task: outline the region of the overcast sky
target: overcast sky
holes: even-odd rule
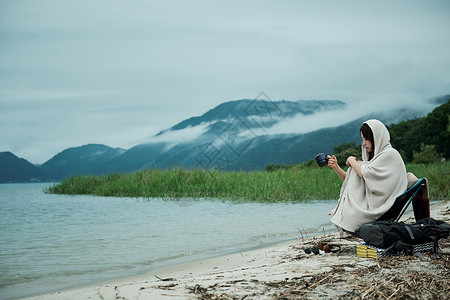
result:
[[[64,149],[91,143],[100,143],[115,147],[128,148],[147,141],[156,133],[192,116],[197,116],[225,101],[257,97],[263,90],[272,100],[339,99],[359,108],[388,107],[408,102],[412,105],[422,105],[427,99],[450,93],[450,1],[223,1],[83,0],[0,0],[0,151],[9,151],[34,163],[43,163]]]

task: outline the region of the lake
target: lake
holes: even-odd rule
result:
[[[0,184],[0,299],[7,299],[28,296],[96,283],[108,280],[143,274],[166,266],[263,247],[293,239],[293,236],[301,237],[300,231],[308,231],[310,235],[318,232],[334,230],[327,214],[336,204],[337,200],[318,200],[296,203],[263,204],[259,203],[234,203],[217,200],[176,199],[172,200],[133,198],[51,195],[43,192],[49,183],[28,184]]]

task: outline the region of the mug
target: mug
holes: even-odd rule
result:
[[[315,159],[319,166],[322,167],[328,164],[328,158],[324,153],[320,153],[315,156]]]

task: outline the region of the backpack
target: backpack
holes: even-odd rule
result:
[[[367,244],[378,248],[385,249],[385,255],[402,253],[403,254],[412,254],[414,245],[429,243],[434,243],[434,251],[436,254],[439,239],[448,237],[450,233],[450,225],[442,221],[435,220],[431,218],[424,218],[413,224],[406,224],[402,222],[379,221],[369,224],[363,224],[355,231]]]

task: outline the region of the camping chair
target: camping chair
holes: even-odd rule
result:
[[[404,213],[411,203],[413,204],[413,208],[414,214],[416,221],[421,219],[430,217],[429,203],[428,192],[428,183],[426,178],[422,178],[405,192],[397,197],[392,207],[384,214],[377,221],[391,221],[398,222]]]

